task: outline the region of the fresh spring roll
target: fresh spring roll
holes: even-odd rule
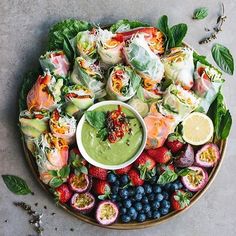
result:
[[[108,93],[111,98],[116,100],[125,101],[129,100],[130,98],[134,96],[140,84],[141,80],[140,76],[129,66],[120,65],[116,65],[113,69],[108,79],[106,88]]]
[[[94,29],[90,31],[85,31],[79,32],[75,38],[73,39],[77,52],[77,54],[85,58],[86,59],[96,59],[97,57],[96,37],[96,32]]]
[[[167,79],[171,79],[176,84],[180,84],[184,89],[189,90],[192,88],[193,84],[193,77],[194,67],[193,56],[193,52],[191,49],[184,47],[178,47],[176,48],[172,48],[170,54],[169,54],[162,59],[163,65],[164,63],[165,72],[165,76]]]
[[[56,137],[53,134],[49,133],[45,133],[47,134],[43,134],[35,141],[36,150],[34,156],[35,154],[36,161],[38,168],[40,176],[40,179],[46,184],[48,184],[52,178],[52,176],[49,171],[52,170],[59,170],[64,167],[67,163],[68,159],[68,146],[67,142],[63,139]]]
[[[124,45],[124,42],[121,42],[113,38],[114,36],[115,38],[115,34],[107,30],[103,30],[100,28],[98,29],[97,30],[97,47],[98,53],[100,57],[102,62],[107,65],[114,65],[120,63],[122,60],[122,51],[121,51]]]
[[[100,66],[95,64],[92,62],[88,60],[86,60],[82,57],[77,57],[75,60],[74,68],[72,73],[70,77],[72,83],[76,84],[80,84],[87,87],[94,92],[96,98],[100,98],[105,96],[106,95],[105,84],[105,80],[100,68]]]
[[[52,134],[56,137],[64,139],[68,144],[72,144],[75,140],[76,126],[76,120],[73,116],[71,117],[67,115],[64,115],[59,108],[57,108],[52,112],[51,117],[49,123]]]
[[[145,39],[143,34],[139,34],[134,37],[131,40],[128,46],[124,48],[124,54],[127,61],[129,65],[131,65],[140,75],[143,79],[148,79],[152,81],[153,81],[153,87],[162,80],[162,79],[164,72],[164,67],[160,60],[159,56],[152,52],[148,45],[148,44]]]
[[[151,106],[149,114],[144,118],[144,121],[146,125],[147,129],[147,136],[146,149],[154,149],[163,146],[163,145],[169,134],[173,132],[176,126],[176,121],[174,117],[170,115],[166,115],[166,116],[160,113],[157,108],[157,104],[153,103]]]
[[[66,77],[68,73],[70,65],[68,60],[66,56],[63,51],[59,50],[55,51],[46,52],[44,55],[40,56],[39,61],[43,70],[45,71],[48,70],[54,75],[59,76]]]
[[[201,101],[199,107],[203,109],[204,112],[207,112],[210,106],[215,99],[224,81],[222,77],[222,73],[218,70],[212,66],[205,65],[199,62],[197,62],[196,71],[195,69],[194,76],[194,84],[193,89],[196,94],[203,99]]]
[[[95,98],[93,91],[92,91],[84,86],[77,84],[78,85],[69,86],[65,88],[65,98],[68,103],[67,103],[66,107],[66,111],[69,115],[73,115],[81,110],[82,110],[86,109],[92,105],[94,101],[94,96]]]
[[[162,104],[160,110],[163,114],[170,114],[174,116],[180,121],[181,121],[188,115],[198,107],[201,100],[200,98],[195,95],[192,91],[189,91],[184,89],[179,85],[175,85],[171,84],[168,88],[166,92],[163,97]]]
[[[63,85],[63,79],[61,78],[57,78],[57,79],[48,72],[46,72],[43,76],[39,76],[36,82],[29,92],[27,96],[27,104],[28,110],[32,111],[33,110],[43,110],[41,109],[47,110],[51,110],[56,107],[58,102],[60,102],[61,98],[61,89]]]

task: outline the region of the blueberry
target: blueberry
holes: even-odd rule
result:
[[[135,191],[134,187],[129,187],[128,190],[130,198],[131,197],[135,195]]]
[[[122,185],[124,185],[128,184],[129,180],[129,179],[128,175],[124,174],[126,175],[122,175],[120,178],[120,181]]]
[[[138,202],[139,201],[142,199],[142,194],[135,194],[135,198]]]
[[[141,213],[140,212],[137,216],[137,220],[138,222],[142,222],[146,220],[146,218],[145,214]]]
[[[135,213],[131,218],[132,220],[136,220],[137,218],[138,212],[136,210]]]
[[[120,182],[121,181],[117,180],[112,184],[119,187],[120,186]]]
[[[148,194],[152,193],[152,188],[150,184],[144,184],[144,186],[143,186],[146,194]]]
[[[121,221],[125,223],[127,223],[131,221],[131,217],[126,214],[122,214],[124,215],[121,215]]]
[[[129,198],[131,201],[132,202],[136,202],[136,200],[135,196],[133,196]]]
[[[117,202],[118,207],[120,210],[123,206],[121,202]]]
[[[113,194],[117,194],[119,190],[119,186],[114,185],[114,186],[111,187],[111,191]]]
[[[119,192],[120,197],[123,199],[127,199],[128,197],[128,190],[126,189],[120,189]]]
[[[135,190],[136,194],[144,194],[144,192],[145,192],[143,187],[142,186],[138,186]]]
[[[164,208],[168,208],[169,210],[170,206],[170,202],[166,200],[164,200],[161,202],[161,206]]]
[[[168,183],[164,185],[164,189],[168,191],[170,189],[171,185],[171,183]]]
[[[151,206],[152,210],[157,210],[160,206],[160,202],[156,200],[152,202]]]
[[[123,206],[127,208],[130,208],[132,204],[131,200],[127,199],[123,201]]]
[[[143,196],[142,200],[140,201],[144,204],[150,203],[149,202],[149,201],[147,197],[148,196]]]
[[[165,215],[169,213],[169,208],[164,208],[164,207],[160,209],[160,211],[161,215]]]
[[[126,214],[127,213],[127,209],[123,207],[122,207],[119,209],[121,215],[122,214]]]
[[[148,204],[144,204],[143,207],[144,212],[146,213],[150,211],[151,209],[150,205]]]
[[[159,201],[160,203],[164,198],[163,194],[159,193],[155,195],[155,200]]]
[[[173,192],[177,190],[178,190],[178,184],[176,183],[172,183],[170,187],[170,191],[174,191]]]
[[[154,210],[156,211],[153,211],[152,218],[155,219],[159,219],[161,215],[159,211],[158,210]]]
[[[183,188],[183,184],[180,182],[178,182],[178,189],[182,189]]]
[[[156,194],[152,193],[148,195],[148,200],[150,201],[154,201],[155,197],[155,195]]]
[[[156,176],[152,176],[150,180],[151,185],[152,184],[155,184],[158,178],[158,176],[154,175]]]
[[[137,212],[135,208],[134,207],[130,207],[127,212],[128,215],[133,219],[134,216],[138,217],[137,216]]]
[[[116,194],[112,194],[110,197],[112,201],[116,201],[117,199],[117,195]]]
[[[152,211],[148,211],[146,214],[146,218],[148,219],[151,219],[152,217]]]
[[[142,210],[142,206],[141,202],[136,202],[134,203],[134,207],[137,211],[141,211]]]
[[[110,183],[114,183],[117,179],[116,175],[114,173],[110,172],[109,174],[108,172],[107,181]]]
[[[161,193],[162,191],[161,187],[158,185],[154,185],[153,188],[153,192],[156,193]]]
[[[167,200],[169,198],[169,194],[165,191],[163,191],[162,194],[165,200]]]

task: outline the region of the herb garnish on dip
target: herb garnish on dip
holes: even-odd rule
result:
[[[88,155],[97,162],[108,165],[118,165],[123,163],[127,161],[135,155],[139,149],[141,145],[143,137],[143,129],[140,122],[133,112],[125,107],[118,105],[104,105],[93,110],[85,112],[85,121],[82,128],[82,143]]]

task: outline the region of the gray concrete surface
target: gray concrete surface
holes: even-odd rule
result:
[[[114,235],[128,235],[145,236],[152,235],[199,236],[212,235],[217,236],[224,235],[231,236],[236,235],[236,204],[235,200],[236,188],[235,182],[236,176],[235,146],[236,140],[236,123],[234,123],[230,137],[225,160],[214,182],[205,195],[190,209],[185,213],[168,222],[158,226],[143,230],[125,231],[108,230],[95,227],[82,222],[69,215],[61,209],[56,207],[51,198],[40,188],[30,172],[24,158],[16,124],[18,112],[17,107],[18,93],[21,83],[21,76],[28,70],[37,65],[37,60],[44,47],[47,37],[47,33],[49,26],[59,20],[69,17],[75,17],[94,22],[107,24],[119,19],[126,18],[144,20],[151,23],[155,23],[157,18],[164,14],[168,15],[171,23],[185,22],[189,24],[189,29],[186,41],[201,53],[207,54],[211,60],[210,49],[212,44],[200,46],[197,42],[207,33],[203,30],[205,26],[211,28],[215,23],[219,8],[219,1],[213,0],[167,0],[163,1],[155,0],[129,0],[125,1],[97,0],[60,0],[54,1],[40,0],[36,1],[22,0],[0,0],[0,132],[0,174],[13,174],[23,177],[35,193],[34,196],[19,197],[8,191],[0,178],[0,236],[17,236],[34,234],[31,227],[27,222],[29,217],[13,205],[12,202],[22,200],[30,204],[39,203],[38,209],[42,209],[44,214],[43,221],[46,236],[63,235]],[[222,43],[228,47],[236,57],[236,29],[235,25],[236,19],[236,0],[224,0],[226,11],[228,18],[216,42]],[[234,77],[226,76],[226,82],[224,88],[227,103],[234,118],[236,117],[236,99],[235,90],[236,82]],[[191,17],[193,10],[201,6],[209,7],[209,16],[204,21],[193,21]],[[70,228],[74,228],[74,232],[70,232]],[[45,204],[48,209],[43,209]],[[53,211],[56,215],[52,216]],[[56,226],[58,230],[54,231]],[[3,222],[7,219],[7,223]]]

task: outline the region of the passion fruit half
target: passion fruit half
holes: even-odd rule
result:
[[[193,165],[194,161],[194,151],[191,145],[189,144],[188,143],[185,147],[185,148],[180,154],[174,161],[175,166],[178,167],[188,167]]]
[[[71,174],[69,178],[68,183],[71,189],[72,190],[79,193],[83,193],[88,191],[90,190],[92,185],[91,180],[91,179],[88,175],[81,173],[79,175]]]
[[[187,168],[193,171],[191,171],[185,176],[181,177],[182,182],[187,189],[193,192],[196,192],[204,188],[206,184],[208,181],[208,174],[203,168],[196,166],[192,166]]]
[[[71,201],[71,206],[77,211],[84,214],[88,213],[94,208],[95,204],[95,198],[91,193],[87,192],[85,193],[76,193],[72,196]]]
[[[109,225],[113,223],[117,220],[119,212],[119,210],[116,204],[113,202],[109,200],[103,200],[105,201],[101,201],[98,206],[96,212],[96,218],[98,222],[99,223],[103,225]]]
[[[198,166],[205,167],[211,167],[215,166],[220,158],[220,152],[218,146],[212,143],[210,143],[205,145],[197,152],[197,153],[195,157],[195,161]]]

